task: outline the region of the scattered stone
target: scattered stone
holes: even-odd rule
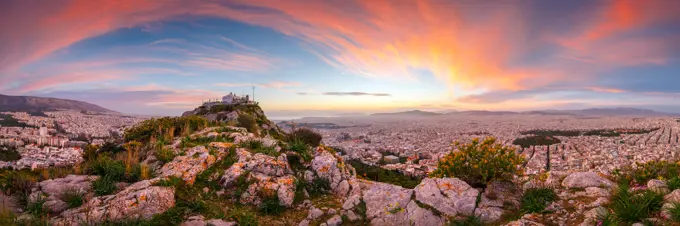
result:
[[[341,216],[337,215],[335,215],[329,219],[326,223],[327,226],[338,226],[343,223],[342,222]]]
[[[312,220],[314,220],[324,215],[324,213],[321,209],[315,208],[314,208],[309,211],[307,219]]]
[[[168,177],[173,176],[182,178],[187,184],[193,184],[198,174],[204,171],[217,161],[217,156],[210,155],[208,150],[203,146],[197,146],[187,151],[185,155],[175,157],[171,162],[167,163],[157,172],[160,177]]]
[[[665,181],[654,179],[652,179],[648,181],[647,186],[649,190],[659,193],[664,194],[668,194],[670,191]]]
[[[674,203],[676,202],[680,202],[680,189],[677,189],[668,194],[664,197],[664,199],[666,202],[670,202]]]
[[[443,213],[449,216],[456,216],[460,214],[468,216],[472,214],[475,207],[475,204],[479,191],[471,187],[463,181],[456,178],[425,178],[415,189],[416,200],[420,202],[431,206]],[[366,200],[366,196],[364,196],[364,200]]]
[[[609,180],[602,177],[594,172],[575,172],[566,177],[562,182],[562,186],[569,188],[582,188],[584,189],[588,187],[604,187],[609,188],[615,185]]]

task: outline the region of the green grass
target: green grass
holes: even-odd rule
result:
[[[255,149],[251,149],[251,151],[253,154],[260,153],[270,156],[274,157],[278,157],[281,153],[277,151],[276,152],[276,148],[272,146],[273,147],[262,147]]]
[[[671,192],[677,189],[680,189],[680,177],[674,177],[666,181],[667,186]]]
[[[96,180],[92,183],[92,185],[93,189],[96,196],[110,195],[111,194],[117,190],[117,188],[115,184],[116,182],[112,177],[108,176],[101,176]]]
[[[161,147],[157,149],[154,154],[155,154],[156,158],[164,164],[172,161],[176,156],[176,154],[170,149],[163,147]]]
[[[557,199],[557,196],[553,190],[549,188],[530,188],[524,193],[521,199],[521,205],[520,210],[524,213],[544,213],[547,206],[551,203]]]
[[[47,209],[43,207],[43,206],[46,201],[46,199],[42,196],[44,195],[38,195],[36,199],[31,202],[30,201],[26,207],[26,211],[34,216],[38,217],[45,216],[47,213]]]
[[[631,192],[627,183],[621,183],[612,198],[609,207],[613,211],[614,217],[617,221],[628,224],[638,222],[651,216],[651,214],[660,210],[662,206],[664,198],[663,195],[647,190],[640,192]]]
[[[273,215],[277,216],[281,214],[286,209],[285,206],[280,205],[278,196],[275,192],[273,195],[261,195],[262,197],[262,202],[259,207],[259,211],[264,214],[267,215]]]
[[[232,195],[237,198],[241,197],[242,194],[246,192],[248,188],[253,182],[253,181],[248,180],[248,179],[250,172],[247,171],[243,173],[236,179],[235,184],[235,188],[233,191]]]
[[[299,154],[302,159],[306,162],[309,162],[313,157],[310,148],[310,146],[301,139],[292,139],[288,144],[288,149]]]
[[[60,199],[68,204],[68,207],[71,208],[80,207],[84,202],[84,194],[78,190],[73,188],[70,188],[60,195]]]

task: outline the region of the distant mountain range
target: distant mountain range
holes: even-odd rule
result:
[[[488,111],[484,110],[462,111],[454,111],[446,113],[431,112],[418,110],[389,113],[381,113],[373,114],[370,116],[428,116],[451,115],[477,115],[481,116],[500,115],[516,115],[520,114],[527,115],[554,115],[577,116],[654,116],[680,116],[680,114],[666,113],[645,109],[620,107],[618,108],[594,108],[578,110],[541,110],[520,112],[508,111]]]
[[[412,117],[427,116],[432,116],[443,115],[440,113],[432,112],[416,110],[412,110],[414,111],[409,111],[390,113],[377,113],[369,115],[371,116],[378,116],[382,117],[391,116],[408,116]]]
[[[118,114],[120,113],[96,105],[81,101],[55,98],[43,97],[21,96],[16,96],[0,95],[0,111],[15,111],[30,112],[43,111],[66,110],[86,111],[92,113]]]

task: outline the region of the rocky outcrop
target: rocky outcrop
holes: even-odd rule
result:
[[[315,174],[322,179],[327,180],[329,183],[332,191],[338,196],[345,197],[349,194],[355,195],[359,193],[360,190],[356,181],[356,173],[352,167],[344,164],[344,161],[341,157],[326,150],[322,147],[320,147],[316,150],[314,159],[312,161],[312,168]]]
[[[253,155],[244,148],[236,149],[238,161],[229,168],[225,170],[223,175],[220,180],[220,184],[226,188],[230,188],[234,186],[237,179],[247,172],[249,172],[247,180],[250,184],[247,191],[241,195],[240,199],[242,203],[248,203],[258,205],[262,202],[261,192],[266,191],[274,193],[278,196],[280,204],[286,206],[292,206],[295,192],[295,178],[292,170],[289,165],[285,153],[276,158],[259,153]]]
[[[589,187],[604,187],[609,188],[614,186],[613,182],[601,176],[594,172],[577,172],[571,174],[565,178],[562,182],[562,186],[569,188],[581,188],[583,189]]]
[[[181,178],[188,184],[193,184],[197,175],[204,171],[217,161],[220,154],[216,156],[210,154],[208,149],[203,146],[198,146],[188,150],[185,155],[175,157],[174,160],[166,164],[157,172],[160,177],[168,177],[173,176]]]
[[[69,225],[96,224],[107,220],[112,221],[116,221],[126,219],[150,219],[153,215],[162,213],[169,209],[175,205],[175,200],[174,196],[175,192],[174,188],[155,186],[151,185],[160,179],[152,179],[138,182],[131,185],[115,195],[96,197],[90,200],[81,207],[64,211],[59,217],[52,220],[52,225]]]
[[[43,196],[45,200],[43,207],[50,211],[52,213],[60,213],[69,208],[67,203],[61,199],[66,192],[70,192],[86,197],[94,196],[91,193],[91,183],[96,180],[97,180],[98,176],[79,175],[69,175],[63,178],[46,180],[38,183],[30,197],[34,200],[39,196]]]

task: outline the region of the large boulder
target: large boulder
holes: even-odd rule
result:
[[[106,221],[119,221],[125,219],[150,219],[153,215],[163,213],[175,205],[175,192],[174,188],[168,187],[153,186],[152,184],[159,181],[159,179],[153,179],[138,182],[131,185],[115,195],[96,197],[90,200],[81,207],[65,211],[58,217],[52,220],[52,225],[73,225],[73,226],[85,224],[91,225],[100,223]]]
[[[566,177],[562,182],[562,186],[569,188],[579,188],[584,189],[588,187],[602,187],[609,188],[614,186],[613,182],[601,176],[594,172],[575,172]]]
[[[479,191],[473,188],[463,181],[456,178],[426,178],[414,189],[416,200],[420,202],[428,205],[449,216],[456,216],[460,214],[468,216],[473,214],[476,200],[479,194]]]
[[[403,188],[399,186],[383,183],[374,183],[369,190],[364,192],[363,199],[366,205],[366,216],[368,220],[371,220],[371,225],[408,225],[408,217],[406,213],[407,207],[411,200],[413,190]]]
[[[249,186],[246,192],[241,195],[240,200],[241,203],[246,203],[256,205],[260,205],[262,202],[262,194],[267,192],[271,195],[276,194],[280,205],[288,207],[291,207],[293,203],[295,194],[295,178],[293,175],[289,175],[278,177],[273,177],[260,173],[250,173],[249,176],[248,181],[254,181]]]
[[[198,146],[188,150],[185,155],[175,157],[172,161],[165,164],[157,173],[161,177],[168,177],[173,176],[181,178],[188,184],[192,184],[195,182],[196,176],[207,169],[218,160],[219,156],[215,156],[210,154],[208,149],[203,146]]]
[[[78,175],[69,175],[63,178],[46,180],[39,183],[30,197],[34,199],[41,195],[45,200],[43,207],[51,212],[56,214],[60,213],[68,208],[68,204],[62,200],[62,197],[65,193],[70,192],[86,197],[92,197],[91,190],[92,192],[91,183],[99,178],[98,176]]]

